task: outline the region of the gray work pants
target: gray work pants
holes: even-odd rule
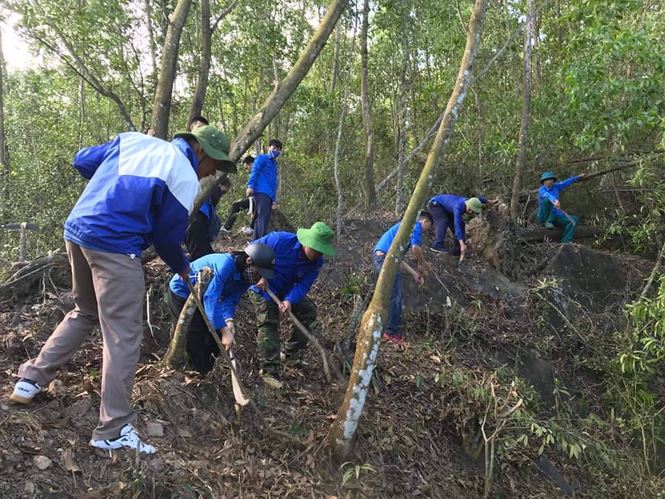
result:
[[[29,360],[20,366],[18,374],[45,387],[51,382],[60,368],[73,356],[96,325],[100,324],[103,342],[101,397],[99,422],[93,433],[93,440],[103,440],[118,437],[121,427],[136,420],[130,402],[142,338],[142,315],[145,284],[140,258],[131,258],[127,255],[93,251],[66,240],[66,247],[72,272],[72,286],[75,308],[68,313],[49,338],[36,358]]]

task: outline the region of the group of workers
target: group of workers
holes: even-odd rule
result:
[[[256,314],[258,334],[257,339],[263,381],[272,388],[281,388],[281,361],[296,367],[302,367],[301,351],[307,346],[307,338],[295,325],[282,350],[279,334],[280,316],[293,314],[307,328],[313,328],[318,313],[315,304],[307,296],[324,263],[324,256],[334,256],[334,232],[323,221],[291,232],[269,231],[270,215],[277,208],[278,158],[284,148],[279,140],[270,140],[267,152],[255,158],[248,156],[242,162],[249,174],[245,199],[233,203],[229,217],[223,226],[215,213],[218,199],[231,188],[227,180],[191,215],[201,179],[221,171],[235,171],[227,135],[198,116],[170,142],[136,132],[122,133],[104,144],[83,148],[76,154],[72,165],[89,181],[64,224],[64,238],[71,269],[74,306],[50,336],[36,358],[27,360],[18,369],[18,380],[10,397],[15,402],[28,404],[52,382],[58,370],[70,360],[96,325],[100,325],[103,342],[101,398],[98,422],[89,445],[103,450],[130,448],[149,455],[157,450],[142,440],[133,425],[136,417],[130,402],[143,334],[143,303],[145,285],[140,253],[151,245],[175,274],[168,284],[168,305],[176,321],[203,268],[212,269],[212,277],[201,299],[206,317],[227,349],[233,345],[235,308],[241,297],[248,292]],[[481,213],[488,201],[484,198],[437,194],[420,213],[399,266],[421,285],[429,272],[423,249],[423,233],[434,227],[433,252],[464,256],[467,250],[463,216],[468,213]],[[187,351],[191,367],[204,374],[212,369],[219,351],[201,311],[196,311],[187,334]],[[566,238],[572,237],[576,220],[560,209],[559,192],[580,176],[556,184],[554,175],[548,172],[541,180],[539,220],[548,225],[564,225]],[[214,253],[211,243],[219,231],[230,231],[239,211],[250,210],[252,233],[251,241],[242,251]],[[386,341],[402,344],[402,288],[398,271],[390,302],[389,317],[383,334]],[[398,222],[382,235],[373,250],[373,265],[378,274],[399,228]],[[403,258],[409,248],[418,262],[415,270]],[[448,229],[455,237],[448,249],[445,240]],[[181,244],[188,246],[189,259]]]

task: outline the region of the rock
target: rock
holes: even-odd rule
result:
[[[66,415],[72,418],[80,418],[87,414],[91,406],[89,398],[82,398],[65,409],[64,411]]]
[[[51,466],[52,462],[52,460],[45,456],[41,455],[35,455],[37,456],[33,456],[33,465],[40,470],[45,470]]]
[[[55,398],[60,399],[65,397],[66,393],[66,389],[64,384],[61,380],[55,379],[49,384],[48,389],[48,393],[52,395]]]
[[[164,428],[162,424],[157,422],[147,422],[146,427],[147,435],[153,437],[164,437]]]

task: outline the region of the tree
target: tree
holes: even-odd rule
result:
[[[383,326],[387,312],[387,306],[398,269],[417,216],[418,211],[426,199],[431,185],[431,176],[446,149],[472,77],[472,70],[481,37],[483,22],[489,0],[476,0],[469,24],[466,45],[455,84],[431,150],[412,195],[396,237],[389,250],[379,276],[372,299],[361,321],[351,374],[345,395],[330,433],[330,442],[337,455],[344,459],[350,453],[353,439],[361,417],[377,359]]]
[[[364,180],[363,185],[365,196],[366,204],[369,209],[375,208],[376,204],[376,193],[374,187],[374,178],[373,174],[374,162],[374,140],[372,126],[369,95],[368,70],[368,34],[369,0],[364,0],[363,9],[361,33],[361,48],[360,52],[361,60],[361,102],[364,132],[365,136]]]
[[[184,24],[191,6],[191,0],[179,0],[170,19],[169,25],[167,30],[163,49],[159,76],[155,93],[151,123],[157,137],[166,138],[168,134],[168,128],[171,109],[172,90],[176,75],[179,45]]]
[[[322,20],[318,28],[313,34],[298,60],[284,78],[276,84],[273,90],[259,109],[238,134],[231,145],[230,159],[236,162],[241,156],[261,134],[293,93],[304,78],[320,53],[346,6],[349,0],[333,0],[329,7],[328,11]],[[209,186],[200,193],[195,203],[193,214],[197,211],[203,201],[209,197],[214,187],[222,181],[225,175],[218,174],[215,182],[211,182]]]
[[[5,213],[9,209],[10,179],[10,169],[8,151],[6,140],[4,112],[4,81],[5,65],[2,41],[2,30],[0,27],[0,167],[1,169],[0,174],[2,189],[2,206],[3,218]]]
[[[523,103],[521,123],[519,138],[519,154],[514,173],[511,203],[511,217],[514,223],[517,224],[519,215],[519,196],[522,186],[525,169],[527,150],[528,134],[530,117],[531,97],[531,59],[532,47],[535,42],[534,39],[536,16],[534,0],[527,0],[528,12],[524,37],[524,71],[523,94]]]
[[[212,25],[209,0],[200,0],[200,56],[199,67],[196,85],[189,113],[188,123],[197,115],[201,115],[207,89],[211,62],[212,36],[221,21],[233,10],[237,3],[236,0],[232,1],[220,14]]]

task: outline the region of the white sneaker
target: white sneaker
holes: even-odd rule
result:
[[[242,234],[247,235],[252,235],[254,231],[252,228],[245,226],[246,227],[242,227],[241,230]]]
[[[220,229],[220,232],[225,233],[230,233],[231,231],[225,227],[223,225]]]
[[[10,400],[23,404],[27,404],[31,403],[35,395],[36,395],[46,390],[35,382],[25,378],[21,378],[15,385],[13,392],[10,396]]]
[[[119,437],[113,439],[101,440],[91,440],[90,445],[96,448],[107,450],[114,450],[123,448],[132,449],[136,449],[140,452],[147,454],[153,454],[156,452],[156,448],[143,442],[137,433],[135,429],[131,424],[127,424],[121,429]]]

